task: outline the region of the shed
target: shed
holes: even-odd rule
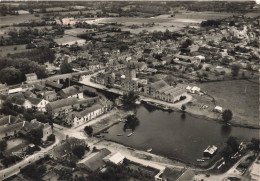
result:
[[[217,149],[218,148],[214,145],[211,145],[209,146],[204,150],[203,155],[205,157],[211,157],[216,153]]]
[[[221,113],[223,109],[222,107],[218,106],[216,106],[213,111]]]
[[[113,163],[117,165],[122,164],[125,158],[126,157],[119,152],[116,153],[112,155],[109,155],[103,159],[106,161],[108,161]]]

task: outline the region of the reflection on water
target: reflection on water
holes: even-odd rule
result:
[[[223,126],[222,124],[221,130],[221,134],[226,137],[230,135],[232,128],[230,125],[224,124]]]
[[[181,119],[184,120],[186,119],[186,114],[184,113],[181,114]]]
[[[201,158],[204,150],[210,145],[215,145],[219,147],[226,141],[229,136],[233,136],[241,139],[250,140],[254,137],[258,137],[258,130],[238,127],[231,127],[227,125],[223,125],[218,122],[206,120],[200,118],[194,117],[189,114],[183,114],[179,112],[169,112],[156,109],[148,105],[140,104],[136,109],[136,116],[140,122],[140,124],[136,125],[134,133],[130,136],[127,136],[129,131],[124,132],[124,134],[120,136],[116,136],[124,131],[124,123],[120,123],[108,129],[109,133],[105,134],[105,138],[111,140],[142,150],[146,150],[152,148],[152,153],[158,154],[174,158],[177,158],[189,162],[196,162],[196,159]]]

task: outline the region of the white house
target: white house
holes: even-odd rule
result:
[[[26,101],[25,99],[24,107],[28,108],[32,108],[35,107],[38,111],[42,111],[44,112],[46,111],[46,107],[45,109],[46,105],[50,102],[49,101],[42,99],[29,97],[29,99],[28,97]]]
[[[68,124],[72,125],[72,127],[80,125],[93,119],[104,113],[106,111],[104,106],[100,103],[95,103],[95,104],[90,107],[89,107],[84,110],[80,112],[73,112],[69,113],[65,120]]]
[[[190,93],[194,93],[192,94],[196,93],[199,93],[200,92],[200,88],[195,86],[191,88]]]
[[[19,88],[10,89],[8,90],[8,94],[12,94],[20,92],[23,92],[23,90],[20,86]]]

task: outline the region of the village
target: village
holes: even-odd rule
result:
[[[259,93],[259,27],[259,16],[250,16],[249,13],[259,13],[259,4],[252,2],[237,4],[237,9],[244,5],[244,13],[225,14],[219,18],[205,19],[211,11],[210,7],[201,21],[187,21],[199,6],[170,2],[151,3],[152,11],[142,3],[125,2],[120,5],[115,2],[88,2],[64,5],[56,2],[52,4],[40,2],[43,8],[35,2],[30,5],[24,2],[19,5],[1,2],[0,43],[0,166],[0,180],[153,180],[157,181],[172,180],[180,181],[219,180],[259,180],[259,128],[258,99],[254,96]],[[224,141],[209,141],[203,144],[193,162],[184,160],[176,156],[161,154],[154,145],[149,147],[144,143],[134,143],[134,139],[142,141],[148,133],[141,133],[140,129],[145,123],[140,110],[146,108],[150,114],[173,115],[180,115],[180,127],[192,117],[208,121],[200,124],[221,124],[221,133]],[[253,133],[243,138],[233,130],[237,128]],[[18,20],[12,23],[12,17],[28,17],[28,20]],[[122,124],[123,130],[117,131]],[[229,9],[229,2],[224,8]],[[10,22],[4,19],[11,18]]]

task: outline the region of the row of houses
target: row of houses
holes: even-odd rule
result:
[[[174,103],[180,100],[186,96],[187,96],[187,91],[184,89],[178,87],[174,87],[167,84],[164,80],[160,80],[152,83],[147,81],[146,79],[142,79],[136,78],[136,70],[134,64],[131,64],[131,66],[127,68],[123,71],[108,71],[91,77],[91,81],[95,82],[96,83],[104,85],[108,87],[112,87],[121,89],[127,92],[132,91],[144,96],[149,97],[167,102]]]
[[[25,134],[33,130],[34,129],[41,129],[43,134],[42,140],[45,141],[46,141],[48,136],[52,134],[52,129],[49,123],[42,123],[34,119],[29,122],[27,121],[25,121],[17,117],[12,116],[8,115],[10,116],[5,116],[0,119],[0,139],[1,139],[9,137],[18,136],[18,134]]]

